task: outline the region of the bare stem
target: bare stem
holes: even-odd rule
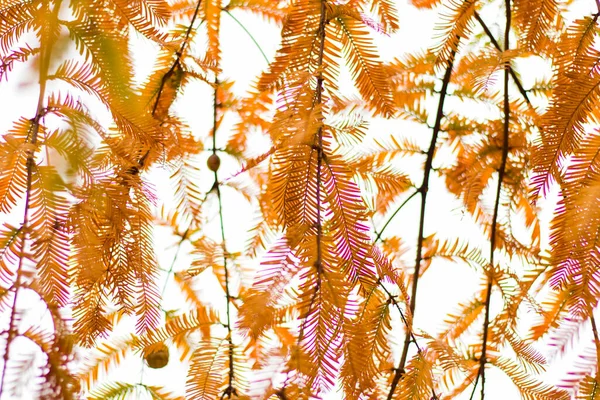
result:
[[[382,235],[385,230],[396,216],[412,198],[416,196],[420,191],[418,190],[416,191],[415,191],[399,205],[385,223],[379,232],[377,232],[376,237],[374,241],[377,242],[380,240]]]
[[[321,171],[323,160],[323,133],[322,126],[320,126],[317,133],[317,162],[316,191],[317,213],[317,259],[316,263],[319,274],[321,273],[322,269],[322,224],[320,190],[321,192]],[[320,46],[318,58],[318,68],[322,68],[324,54],[325,40],[326,10],[325,1],[321,0],[321,12],[319,28],[320,42]],[[319,107],[322,102],[322,96],[324,79],[322,72],[319,72],[317,79],[317,83],[315,105]]]
[[[176,58],[170,68],[163,76],[156,96],[156,100],[153,107],[152,115],[154,115],[156,112],[162,92],[166,83],[174,72],[176,68],[180,65],[184,52],[189,43],[189,40],[193,26],[197,18],[202,0],[198,0],[195,10],[190,23],[187,28],[184,39],[179,49],[176,53]]]
[[[24,212],[22,224],[19,231],[23,236],[19,253],[19,260],[17,268],[15,281],[13,285],[14,291],[6,343],[3,358],[3,365],[0,377],[0,399],[2,397],[8,365],[10,357],[10,349],[12,342],[17,335],[17,302],[23,271],[23,264],[25,256],[27,239],[29,227],[29,217],[31,198],[31,192],[33,176],[33,168],[35,164],[35,154],[33,150],[27,155],[26,166],[27,173]],[[36,145],[40,128],[40,121],[45,112],[44,104],[49,65],[54,39],[51,35],[49,26],[42,26],[40,38],[40,58],[39,81],[40,87],[36,109],[28,137],[32,145]],[[50,12],[48,3],[45,4],[48,9],[48,14],[50,21],[56,21],[62,0],[56,0],[54,7]]]
[[[227,336],[229,349],[228,354],[229,360],[228,385],[221,398],[228,397],[229,399],[233,395],[237,396],[233,383],[235,378],[234,369],[234,347],[232,335],[231,308],[231,304],[232,298],[230,290],[230,279],[228,267],[228,254],[226,244],[226,238],[224,226],[223,211],[222,196],[218,179],[218,173],[214,170],[214,183],[212,189],[216,191],[218,202],[222,252],[223,252],[223,263],[225,279],[226,309],[226,325],[228,334]],[[219,104],[218,101],[218,94],[219,82],[218,77],[215,77],[213,97],[213,115],[212,142],[213,154],[216,154],[217,149],[216,144],[216,140]]]
[[[510,63],[507,63],[506,68],[508,68],[511,77],[515,83],[520,93],[526,102],[531,106],[531,103],[526,91],[523,87],[521,82],[515,73]],[[482,27],[484,31],[490,40],[492,44],[498,51],[502,51],[501,47],[495,38],[487,25],[483,20],[477,11],[475,11],[475,17]]]
[[[388,301],[393,304],[398,311],[403,322],[405,326],[409,326],[408,322],[400,306],[393,295],[384,286],[380,280],[379,285],[384,291],[388,297]],[[417,349],[417,353],[422,356],[423,352],[417,341],[417,340],[414,334],[411,329],[410,334],[411,341],[415,344]],[[436,393],[434,387],[431,388],[432,394],[431,400],[438,400],[439,398]]]
[[[232,334],[231,311],[230,312],[232,295],[230,293],[229,278],[230,280],[227,262],[227,255],[228,255],[226,247],[223,214],[223,210],[220,187],[217,183],[216,188],[219,206],[219,213],[221,236],[222,241],[223,261],[225,279],[226,301],[226,311],[229,352],[229,363],[228,386],[223,395],[227,395],[229,399],[233,395],[238,396],[233,385],[234,379],[234,362],[233,358],[234,354],[234,348]],[[214,172],[215,178],[215,182],[217,182],[217,171]]]
[[[509,91],[509,76],[510,68],[506,66],[504,72],[504,93],[503,106],[504,110],[503,137],[501,163],[498,172],[498,179],[491,230],[490,245],[490,261],[488,275],[488,281],[486,289],[485,310],[483,329],[482,348],[481,356],[479,361],[480,365],[477,378],[476,378],[471,397],[472,400],[480,377],[481,377],[481,400],[485,399],[485,385],[486,381],[485,368],[487,361],[487,351],[490,317],[490,310],[492,286],[492,275],[494,268],[494,254],[496,246],[498,218],[501,193],[502,185],[506,171],[509,147],[509,132],[510,114]],[[506,16],[505,36],[504,40],[505,44],[505,50],[509,49],[510,30],[511,22],[511,7],[510,0],[505,0]]]
[[[258,49],[267,64],[269,64],[269,60],[262,48],[255,38],[243,24],[226,8],[222,8],[222,10],[234,20],[244,31],[252,41]]]
[[[456,52],[452,52],[447,64],[443,79],[436,117],[431,140],[424,167],[424,174],[422,183],[418,191],[421,195],[421,201],[415,267],[412,279],[412,286],[409,310],[414,319],[416,306],[417,290],[422,259],[424,236],[424,227],[427,196],[429,188],[429,180],[432,169],[432,165],[438,136],[441,129],[441,122],[444,115],[443,110],[452,72]],[[400,362],[398,367],[395,372],[387,399],[391,400],[398,383],[403,375],[407,359],[409,347],[411,342],[412,326],[407,326],[407,332],[405,336]]]

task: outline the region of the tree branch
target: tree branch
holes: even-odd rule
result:
[[[509,88],[509,74],[511,70],[507,64],[504,71],[504,94],[503,104],[504,112],[503,137],[501,163],[498,173],[498,179],[491,230],[490,247],[490,261],[488,275],[488,281],[486,289],[485,310],[483,329],[482,348],[479,371],[476,379],[470,399],[473,399],[479,377],[481,377],[481,400],[485,399],[485,385],[486,381],[485,372],[485,366],[487,362],[487,351],[490,317],[490,310],[492,286],[492,275],[494,268],[494,254],[496,246],[498,217],[502,185],[506,170],[509,149],[510,117]],[[510,48],[511,7],[510,0],[505,0],[506,16],[505,35],[504,42],[506,51]]]
[[[234,347],[232,335],[231,308],[231,302],[232,298],[230,290],[229,281],[230,280],[227,262],[227,255],[226,238],[224,226],[222,196],[218,179],[218,172],[216,168],[214,171],[214,183],[212,189],[216,191],[218,201],[219,217],[221,237],[221,243],[223,255],[223,263],[225,279],[226,309],[226,322],[228,335],[227,336],[229,348],[228,355],[229,362],[228,381],[228,385],[221,397],[222,400],[226,395],[229,398],[238,395],[233,385],[235,379],[233,354],[234,356]],[[212,141],[213,155],[216,155],[216,140],[218,117],[218,110],[220,106],[218,100],[219,81],[217,76],[215,76],[213,98],[213,114]]]
[[[223,11],[233,19],[244,31],[249,37],[258,49],[265,61],[266,61],[267,65],[269,64],[269,60],[259,43],[258,43],[254,37],[244,25],[226,8],[222,8],[222,12]]]
[[[408,329],[409,325],[407,320],[400,306],[393,295],[386,289],[381,280],[379,280],[378,283],[380,287],[384,290],[388,297],[388,301],[392,303],[396,308],[398,310],[402,320],[404,324]],[[411,340],[415,345],[417,349],[417,353],[422,356],[423,354],[422,350],[418,343],[413,331],[409,330]],[[432,394],[431,400],[438,400],[439,398],[436,393],[434,388],[432,386],[431,390]]]
[[[176,53],[176,58],[170,68],[163,76],[156,96],[156,100],[153,107],[152,113],[153,117],[155,115],[162,92],[166,83],[175,70],[180,64],[186,47],[189,43],[189,40],[193,26],[197,18],[202,0],[198,0],[195,10],[190,23],[187,28],[184,39],[179,49]]]
[[[529,106],[532,106],[529,97],[528,99],[527,91],[523,88],[522,84],[513,69],[509,62],[506,66],[507,70],[508,68],[509,73],[516,85],[520,93]],[[498,51],[502,51],[501,47],[489,29],[487,25],[476,10],[474,14],[477,20],[480,24],[493,45]]]
[[[415,190],[408,198],[406,198],[392,214],[385,223],[379,232],[376,232],[376,237],[374,241],[374,242],[378,242],[380,240],[383,233],[388,226],[395,217],[408,202],[420,192],[419,190]]]
[[[421,203],[419,221],[419,226],[415,267],[412,279],[412,286],[410,302],[410,312],[414,319],[416,305],[417,289],[422,258],[424,235],[424,228],[426,204],[429,185],[429,180],[432,169],[433,158],[435,153],[437,138],[441,129],[441,122],[444,115],[443,110],[445,100],[449,85],[456,53],[453,51],[448,61],[442,82],[442,86],[433,132],[424,167],[424,174],[422,183],[417,192],[421,194]],[[387,399],[391,400],[398,383],[404,373],[404,369],[407,359],[408,351],[411,341],[412,326],[407,326],[407,332],[405,338],[400,362],[398,367],[395,372]]]

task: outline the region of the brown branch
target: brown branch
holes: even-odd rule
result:
[[[412,279],[412,286],[409,310],[414,319],[416,305],[417,289],[422,259],[424,236],[424,230],[425,214],[430,175],[432,170],[432,165],[438,136],[441,129],[441,122],[444,115],[443,110],[446,96],[452,72],[456,52],[453,51],[448,61],[444,75],[433,132],[424,167],[424,174],[422,183],[418,191],[421,195],[421,203],[419,221],[419,226],[415,267]],[[407,326],[407,333],[404,341],[401,358],[399,365],[395,372],[387,399],[391,400],[397,385],[404,373],[404,368],[407,360],[408,352],[411,341],[412,326]]]
[[[180,65],[181,59],[182,58],[186,47],[189,43],[189,40],[193,26],[197,18],[202,0],[198,0],[195,10],[190,23],[187,28],[184,39],[179,49],[176,53],[176,58],[168,71],[163,76],[156,96],[156,100],[153,108],[152,115],[154,116],[163,90],[165,85],[167,81],[174,72],[178,65]]]
[[[274,393],[280,400],[288,400],[287,396],[285,394],[284,389],[280,389],[280,390]]]
[[[587,306],[593,334],[596,351],[596,373],[594,379],[594,385],[591,397],[589,398],[595,398],[596,391],[600,382],[600,338],[598,332],[597,326],[593,312],[593,308],[589,301]]]
[[[473,399],[479,377],[481,377],[481,400],[485,399],[485,385],[486,381],[485,370],[485,366],[487,362],[487,351],[490,317],[490,310],[492,286],[492,275],[494,268],[494,253],[496,246],[498,217],[502,185],[506,170],[509,148],[509,132],[510,114],[509,91],[509,77],[510,69],[507,64],[504,71],[504,93],[503,106],[504,110],[503,137],[501,163],[498,173],[498,181],[491,229],[490,246],[490,261],[488,275],[488,281],[486,289],[485,310],[483,329],[482,348],[479,371],[476,379],[470,399]],[[511,7],[510,0],[505,0],[506,15],[505,36],[504,40],[505,46],[505,51],[509,49],[511,18]]]
[[[397,309],[404,324],[408,328],[409,324],[400,306],[393,295],[384,286],[382,281],[378,280],[379,285],[385,292],[388,296],[388,301],[392,303]],[[411,340],[415,345],[417,349],[417,353],[422,356],[423,352],[421,348],[418,343],[413,331],[409,330]],[[439,398],[436,393],[434,388],[432,386],[431,390],[432,394],[431,400],[438,400]]]
[[[317,259],[316,264],[319,275],[322,271],[321,263],[322,261],[322,225],[320,192],[321,190],[321,171],[323,160],[323,131],[322,125],[318,127],[317,136],[317,163],[316,190],[317,212]],[[322,96],[324,79],[322,71],[320,70],[323,64],[324,51],[326,34],[325,30],[326,20],[326,9],[325,0],[321,0],[321,12],[319,28],[320,44],[318,59],[318,64],[319,71],[317,79],[317,83],[315,105],[319,107],[322,102]]]
[[[179,65],[185,49],[189,43],[189,39],[194,23],[197,18],[202,0],[198,0],[191,21],[186,30],[185,36],[180,48],[176,53],[176,58],[168,71],[162,76],[152,111],[152,116],[155,116],[162,92],[166,83]],[[179,243],[176,252],[169,269],[161,292],[161,298],[163,297],[170,277],[172,273],[181,248],[182,243],[190,237],[187,236],[191,227],[191,223],[186,230]],[[138,164],[140,168],[143,167],[146,159],[150,153],[150,149],[139,159]],[[140,375],[140,384],[142,384],[144,373],[144,367],[142,364],[142,369]],[[206,199],[209,191],[201,202],[201,205]],[[134,167],[134,170],[139,172],[138,167]]]
[[[592,399],[596,397],[597,390],[598,386],[598,381],[597,376],[595,380],[594,379],[594,384],[592,392],[590,398],[592,398]]]
[[[508,69],[508,70],[511,77],[515,83],[520,93],[529,106],[531,106],[531,103],[526,91],[523,86],[513,69],[509,62],[505,67]],[[482,27],[484,31],[490,40],[492,44],[498,51],[502,51],[501,47],[495,38],[487,25],[483,20],[477,11],[474,12],[475,17]]]

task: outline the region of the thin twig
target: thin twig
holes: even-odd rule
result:
[[[383,283],[380,279],[378,282],[379,285],[384,291],[387,295],[390,302],[396,307],[400,314],[402,320],[405,325],[408,326],[408,323],[403,311],[402,310],[400,306],[396,300],[394,295],[391,294],[383,284]],[[420,346],[418,344],[415,336],[413,331],[411,331],[410,336],[416,347],[419,354],[422,354],[422,350]]]
[[[506,66],[508,70],[520,93],[529,106],[532,106],[529,97],[528,99],[527,91],[523,88],[522,84],[513,69],[509,62]],[[495,38],[487,25],[476,10],[474,14],[477,20],[480,24],[493,45],[498,51],[502,51],[501,47]]]
[[[412,341],[415,345],[417,349],[417,354],[422,355],[422,350],[418,343],[413,331],[410,327],[404,313],[395,298],[387,289],[383,284],[380,278],[377,283],[385,292],[388,296],[389,301],[393,304],[399,312],[401,318],[409,334]],[[399,212],[413,197],[420,192],[417,190],[411,194],[408,198],[406,198],[388,219],[382,228],[379,232],[375,231],[376,235],[374,242],[378,242],[381,238],[383,232]],[[433,387],[432,388],[432,400],[437,400],[438,398]]]
[[[178,242],[176,251],[169,268],[166,272],[167,274],[163,287],[161,291],[161,298],[164,296],[168,283],[170,277],[173,272],[174,268],[182,247],[182,244],[189,238],[189,234],[191,227],[188,227],[181,237],[179,242]]]
[[[229,359],[228,386],[223,393],[221,398],[227,395],[229,399],[233,395],[237,396],[233,383],[235,378],[234,369],[234,362],[233,358],[234,352],[234,348],[232,334],[231,311],[231,302],[232,298],[229,285],[229,274],[227,262],[227,257],[226,238],[224,226],[222,197],[218,177],[218,173],[215,169],[214,174],[214,183],[211,190],[215,190],[217,195],[218,203],[220,227],[223,256],[223,263],[225,279],[226,309],[226,313],[229,351],[228,354]],[[218,117],[218,110],[220,106],[218,102],[218,96],[219,80],[215,75],[213,99],[213,116],[212,141],[213,155],[216,154],[216,140]]]
[[[597,368],[595,380],[597,382],[600,376],[600,340],[597,327],[593,313],[593,310],[590,310],[590,318],[596,351],[597,361]],[[590,308],[592,308],[591,305]]]
[[[377,232],[376,237],[374,241],[377,242],[380,240],[382,235],[385,230],[395,217],[410,200],[419,193],[419,190],[413,192],[410,196],[406,198],[392,214],[388,219],[379,232]]]
[[[218,90],[219,82],[218,77],[215,77],[213,96],[213,118],[212,139],[212,143],[213,155],[215,155],[217,150],[216,141],[217,126],[218,116],[218,110],[219,106],[218,101]],[[217,182],[217,177],[215,172],[215,182]]]
[[[395,306],[398,311],[405,326],[409,326],[408,322],[400,306],[393,295],[386,289],[381,280],[378,281],[379,286],[383,289],[388,296],[388,300]],[[423,352],[421,348],[418,343],[413,331],[410,329],[410,336],[412,341],[415,345],[417,349],[417,353],[421,356],[423,356]],[[438,400],[439,398],[436,393],[434,387],[431,387],[432,396],[430,400]]]
[[[167,81],[174,72],[175,68],[179,65],[183,56],[185,49],[189,42],[189,40],[193,26],[197,18],[202,0],[198,0],[195,10],[190,23],[187,28],[184,39],[179,49],[176,53],[176,58],[168,71],[163,75],[156,97],[156,101],[153,107],[152,116],[156,113],[161,94]]]
[[[27,157],[26,164],[27,173],[23,221],[19,231],[23,233],[15,281],[13,287],[15,292],[13,298],[5,348],[2,371],[0,377],[0,399],[2,397],[8,365],[10,357],[10,347],[17,334],[17,311],[16,311],[18,295],[21,284],[22,273],[29,227],[29,215],[31,199],[31,193],[33,177],[33,168],[35,164],[34,156],[35,156],[34,150],[31,150]],[[48,28],[43,26],[41,30],[40,41],[40,58],[39,83],[40,87],[35,116],[32,120],[32,124],[30,130],[31,136],[28,135],[31,144],[36,146],[40,127],[40,121],[45,113],[44,105],[47,80],[52,48],[54,42],[53,38],[46,36],[48,33]],[[56,0],[50,19],[56,21],[62,0]]]
[[[316,191],[317,213],[317,257],[316,266],[319,274],[319,276],[322,270],[322,228],[321,205],[320,193],[321,187],[321,171],[323,159],[323,131],[322,126],[319,126],[317,133],[317,162]],[[321,12],[319,28],[320,44],[318,59],[318,68],[320,69],[323,64],[325,41],[325,34],[326,14],[325,1],[321,0]],[[317,83],[315,104],[313,106],[320,106],[322,99],[322,95],[324,79],[322,71],[320,71],[317,78]]]
[[[167,81],[175,71],[175,68],[180,65],[181,59],[188,44],[193,26],[197,18],[202,0],[199,0],[196,5],[191,21],[187,28],[184,39],[179,49],[176,53],[176,58],[168,71],[163,75],[156,95],[156,99],[152,111],[152,115],[155,116],[162,92]],[[161,298],[163,297],[171,274],[178,256],[181,249],[181,244],[186,240],[190,227],[188,227],[180,241],[177,250],[167,274],[161,293]],[[138,162],[139,166],[142,167],[146,158],[149,154],[148,150],[140,159]],[[144,364],[142,367],[140,374],[140,385],[143,380],[144,370]]]
[[[504,110],[503,137],[501,163],[498,173],[498,179],[491,230],[490,245],[490,261],[488,275],[488,281],[486,289],[485,311],[483,329],[482,348],[479,371],[476,379],[470,399],[473,399],[479,377],[481,377],[481,400],[485,399],[485,385],[486,381],[485,370],[485,366],[487,362],[487,350],[490,316],[490,310],[492,286],[492,273],[494,269],[494,254],[496,246],[498,218],[502,184],[505,176],[509,149],[510,117],[509,86],[509,78],[510,68],[506,66],[504,72],[504,95],[503,106]],[[505,0],[506,16],[505,34],[504,41],[506,51],[510,48],[511,7],[510,0]]]
[[[595,399],[598,388],[598,386],[600,379],[600,340],[597,327],[593,313],[593,308],[588,301],[588,311],[592,328],[596,350],[597,361],[596,364],[596,374],[594,378],[594,383],[593,387],[592,392],[589,398],[591,399]]]
[[[225,279],[226,301],[226,312],[228,336],[229,352],[229,363],[228,386],[223,395],[227,395],[229,399],[233,395],[238,396],[233,385],[234,377],[234,362],[233,358],[234,352],[234,348],[232,336],[232,329],[230,305],[232,297],[230,292],[229,283],[229,275],[227,263],[227,252],[225,238],[223,214],[223,208],[220,187],[217,183],[216,190],[219,207],[219,213],[221,236],[222,241],[223,261]],[[217,173],[215,170],[215,182],[217,182]]]
[[[223,11],[233,19],[244,31],[249,37],[256,46],[263,57],[267,64],[269,64],[269,60],[259,43],[258,43],[254,37],[242,23],[226,8],[222,8],[222,12]]]
[[[455,58],[455,51],[453,51],[448,61],[443,79],[439,102],[433,132],[424,167],[423,181],[418,191],[421,195],[421,201],[419,221],[419,228],[417,242],[417,247],[414,272],[412,278],[412,286],[409,310],[414,319],[416,304],[417,292],[422,256],[424,237],[424,228],[426,204],[429,187],[429,178],[431,173],[433,160],[438,136],[441,129],[441,122],[444,115],[443,110],[446,96]],[[407,333],[406,333],[399,365],[395,372],[387,399],[391,400],[398,383],[403,375],[411,339],[412,326],[407,326]]]

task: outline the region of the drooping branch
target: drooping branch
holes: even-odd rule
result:
[[[441,124],[444,113],[443,111],[456,53],[452,51],[444,73],[433,132],[426,159],[424,166],[424,173],[422,183],[417,192],[421,194],[421,201],[419,217],[419,223],[414,273],[412,277],[412,284],[409,310],[414,319],[416,304],[417,290],[422,259],[423,255],[424,229],[429,181],[436,147],[437,139],[441,129]],[[404,372],[411,340],[412,326],[407,326],[407,332],[405,336],[400,362],[398,367],[395,372],[387,399],[391,400],[394,392]]]
[[[316,259],[313,265],[317,273],[317,277],[313,293],[307,308],[306,316],[310,315],[315,302],[321,288],[323,271],[322,260],[323,256],[322,251],[323,228],[322,224],[321,201],[321,171],[323,164],[323,130],[322,125],[319,125],[315,139],[315,143],[312,147],[309,160],[315,150],[317,154],[316,191]],[[318,52],[317,67],[318,75],[317,75],[315,96],[312,107],[318,107],[322,104],[322,99],[324,80],[322,69],[324,54],[326,34],[326,0],[321,0],[320,6],[320,18],[318,30],[318,34],[320,43]],[[298,349],[304,337],[307,319],[305,319],[301,324],[297,340]],[[279,398],[286,399],[285,390],[288,383],[289,375],[278,394]],[[301,357],[297,357],[299,363]]]
[[[315,294],[312,299],[307,314],[309,314],[316,296],[320,289],[322,269],[322,239],[323,233],[321,209],[321,171],[323,160],[323,153],[322,149],[323,141],[323,136],[322,125],[317,130],[316,143],[312,150],[317,152],[316,194],[316,218],[317,216],[316,227],[317,231],[316,246],[317,254],[314,266],[317,271],[317,283],[315,289]],[[319,71],[317,78],[317,82],[315,98],[313,107],[321,105],[324,79],[321,69],[323,62],[325,39],[326,12],[325,1],[321,0],[321,12],[319,28],[319,33],[320,44],[317,67]]]
[[[323,160],[323,129],[321,124],[317,132],[316,144],[317,158],[316,191],[317,215],[317,259],[315,264],[317,271],[320,275],[322,271],[322,234],[321,198],[321,171]],[[315,103],[313,107],[319,107],[322,102],[322,96],[324,80],[322,69],[326,34],[325,30],[326,20],[326,7],[325,0],[321,0],[321,12],[319,28],[320,45],[318,57],[318,71]]]
[[[269,64],[269,60],[264,51],[261,45],[259,44],[255,38],[246,27],[245,25],[240,22],[238,18],[237,18],[226,8],[222,8],[222,12],[223,11],[235,21],[248,36],[255,45],[261,54],[266,63]]]
[[[234,371],[234,362],[233,358],[234,352],[234,346],[232,336],[231,305],[232,297],[230,291],[230,280],[227,262],[227,255],[228,255],[226,246],[223,216],[223,210],[220,187],[217,183],[216,190],[219,206],[219,215],[222,244],[224,273],[225,275],[226,303],[226,313],[228,337],[228,343],[229,347],[228,352],[229,363],[228,380],[228,386],[223,394],[222,399],[226,394],[229,399],[232,396],[237,396],[237,394],[233,384],[235,378]],[[217,174],[215,171],[215,177]]]
[[[503,109],[504,114],[501,162],[498,172],[498,181],[496,190],[490,240],[490,260],[488,274],[488,280],[486,290],[485,309],[483,329],[482,348],[480,360],[480,365],[477,377],[475,381],[471,398],[473,398],[479,378],[481,376],[481,400],[485,399],[485,385],[486,381],[485,368],[487,361],[487,352],[490,317],[490,310],[492,286],[492,276],[494,269],[494,255],[496,247],[498,218],[502,185],[505,176],[508,157],[509,145],[510,102],[509,101],[509,78],[510,70],[507,65],[504,70]],[[510,48],[511,5],[510,0],[505,0],[506,18],[505,33],[504,42],[506,51]]]

